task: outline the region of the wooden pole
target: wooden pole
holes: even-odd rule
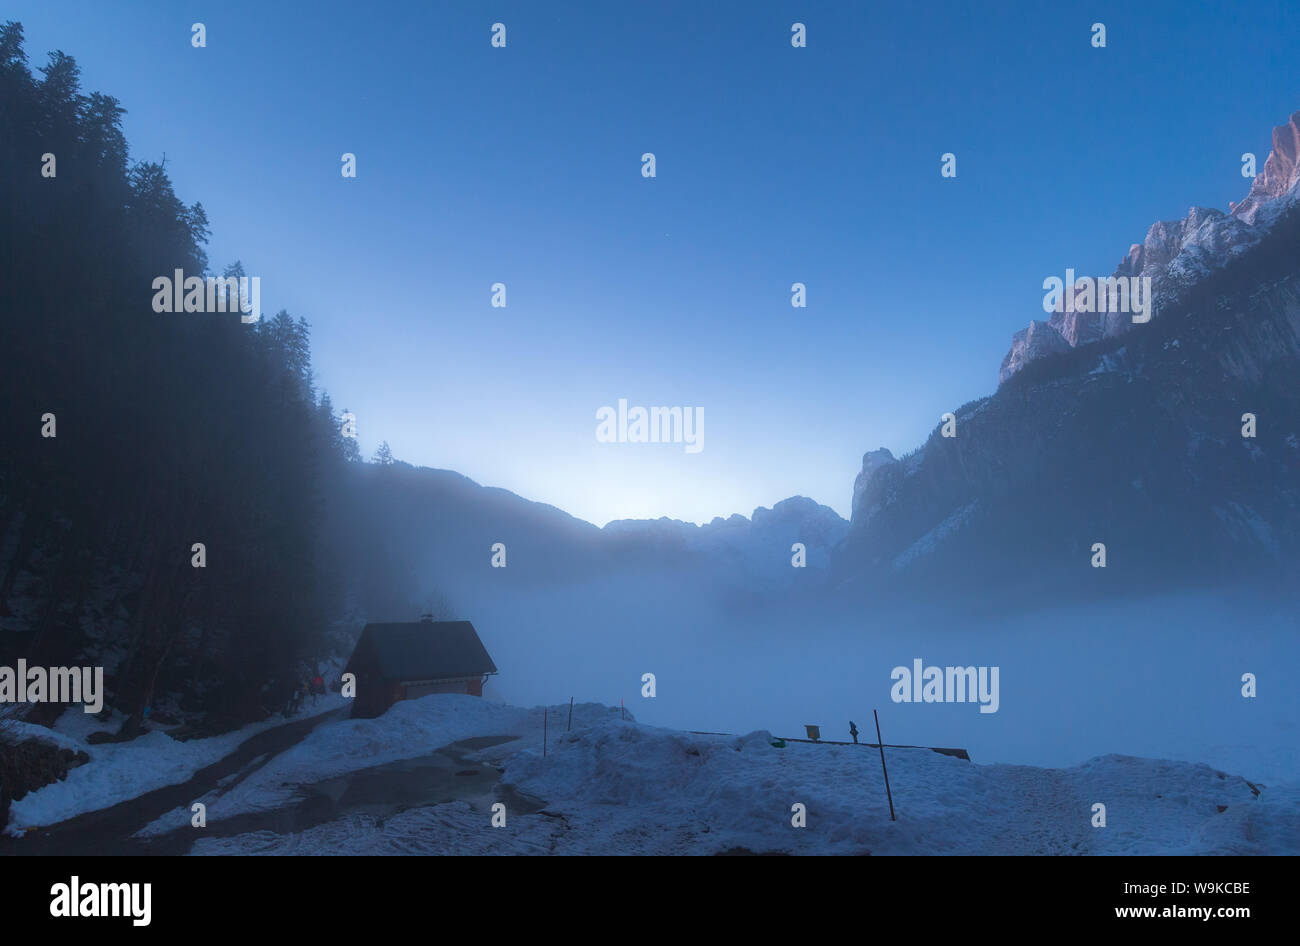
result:
[[[571,696],[570,709],[569,708],[568,723],[565,731],[571,731],[572,716],[573,712],[574,697]]]
[[[544,708],[544,757],[546,757],[547,751],[547,722],[549,715],[548,708]]]
[[[892,803],[892,793],[889,786],[887,771],[883,750],[883,740],[881,736],[877,712],[873,708],[873,714],[877,731],[878,744],[884,777],[885,785],[889,802],[891,821],[896,821],[895,813]]]

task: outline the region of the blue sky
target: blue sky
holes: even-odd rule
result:
[[[262,281],[263,312],[284,308],[312,322],[318,383],[356,416],[363,454],[386,439],[401,460],[458,471],[593,521],[666,515],[699,522],[806,494],[846,515],[862,452],[884,445],[899,454],[919,446],[943,412],[992,391],[1011,334],[1041,316],[1042,279],[1072,269],[1105,275],[1154,220],[1180,218],[1192,204],[1223,208],[1246,193],[1240,154],[1267,155],[1270,129],[1300,107],[1300,6],[1266,2],[1216,11],[1185,3],[1002,4],[688,3],[121,3],[8,0],[3,16],[24,22],[33,67],[59,47],[79,60],[85,87],[119,97],[134,158],[165,159],[182,200],[203,202],[211,221],[214,269],[237,258]],[[596,443],[596,410],[618,402],[702,407],[705,448]],[[807,24],[808,48],[790,47],[790,24]],[[340,177],[342,153],[357,154],[358,179]],[[507,284],[508,308],[490,307],[490,285]],[[658,178],[641,178],[640,154],[655,152]],[[807,284],[808,308],[791,308],[790,285]],[[957,179],[939,176],[942,153],[957,154]],[[1090,25],[1106,23],[1108,48],[1091,48]],[[491,23],[506,23],[507,48],[489,46]],[[191,48],[190,25],[206,24],[208,48]]]

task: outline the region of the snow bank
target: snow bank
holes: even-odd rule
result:
[[[245,740],[262,731],[339,708],[346,701],[332,692],[289,721],[277,716],[212,738],[181,741],[155,730],[128,742],[91,744],[84,741],[91,732],[114,728],[111,721],[105,724],[76,707],[64,713],[52,729],[11,722],[28,730],[40,730],[41,738],[67,748],[88,753],[91,761],[70,770],[65,779],[49,784],[12,803],[7,833],[16,836],[34,827],[48,825],[123,802],[162,787],[187,781],[198,771],[231,753]]]
[[[86,747],[82,741],[75,739],[49,728],[14,719],[0,720],[0,735],[16,743],[33,740],[62,749],[68,749],[74,751],[84,751]]]
[[[1294,784],[1257,793],[1247,781],[1196,764],[1107,756],[1067,769],[975,764],[921,749],[885,750],[898,820],[891,823],[878,752],[862,747],[791,743],[778,750],[764,731],[741,738],[700,737],[612,720],[561,738],[545,760],[529,750],[514,757],[502,780],[520,791],[551,800],[550,810],[565,814],[576,848],[593,853],[700,853],[732,847],[818,854],[1121,854],[1300,853],[1300,824]],[[1093,804],[1106,805],[1106,827],[1092,827]],[[793,805],[805,805],[806,828],[792,827]]]

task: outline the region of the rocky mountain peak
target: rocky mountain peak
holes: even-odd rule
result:
[[[1027,328],[1014,334],[1011,348],[1003,359],[999,375],[999,382],[1003,382],[1026,364],[1046,355],[1069,350],[1074,342],[1068,341],[1057,328],[1047,322],[1032,320]],[[1070,314],[1070,327],[1073,332],[1077,332],[1077,321]]]
[[[1254,179],[1250,192],[1244,200],[1232,207],[1232,215],[1250,224],[1254,224],[1263,205],[1296,189],[1297,183],[1300,179],[1300,111],[1295,111],[1288,123],[1274,128],[1272,138],[1272,150],[1265,162],[1262,172]]]
[[[860,501],[872,478],[878,470],[898,462],[891,452],[884,447],[876,450],[865,453],[863,457],[862,468],[854,483],[852,506],[852,515],[856,518]]]
[[[1150,277],[1154,300],[1153,309],[1158,316],[1164,295],[1191,284],[1259,241],[1281,212],[1300,196],[1300,110],[1287,123],[1273,129],[1272,150],[1261,173],[1254,179],[1248,196],[1227,214],[1217,209],[1193,206],[1182,219],[1152,223],[1142,244],[1132,244],[1112,275],[1117,278]],[[1133,322],[1127,313],[1080,311],[1065,312],[1060,305],[1047,323],[1032,321],[1029,327],[1016,333],[999,369],[999,384],[1008,379],[1026,365],[1043,357],[1131,331]]]

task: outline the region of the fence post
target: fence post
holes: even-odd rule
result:
[[[896,821],[895,813],[892,803],[892,793],[889,786],[887,771],[883,750],[883,740],[881,736],[877,711],[873,708],[873,714],[877,731],[878,744],[887,795],[889,802],[891,821]]]

